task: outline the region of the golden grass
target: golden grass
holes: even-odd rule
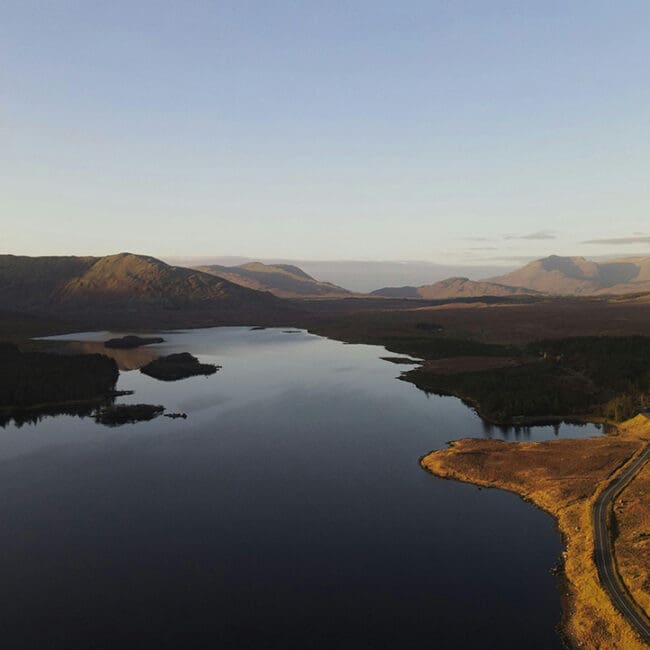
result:
[[[639,605],[650,615],[650,465],[646,464],[634,479],[621,494],[614,508],[618,533],[615,543],[615,553],[619,572],[627,588]]]
[[[638,604],[650,615],[650,464],[646,464],[619,496],[614,508],[614,514],[618,535],[615,541],[615,553],[618,569],[625,585]],[[630,421],[624,429],[628,429],[631,425],[637,434],[650,437],[650,419],[639,415],[634,421]]]
[[[613,606],[608,596],[601,587],[593,558],[594,540],[591,514],[593,503],[612,475],[643,447],[644,423],[636,422],[621,429],[618,435],[599,438],[526,443],[465,439],[452,443],[449,448],[431,453],[422,459],[422,466],[438,476],[511,491],[529,500],[555,517],[566,544],[566,550],[563,555],[566,592],[563,632],[574,647],[604,650],[635,650],[647,647]],[[631,510],[627,519],[620,518],[619,526],[631,529],[633,535],[638,535],[638,515]],[[637,580],[634,584],[635,592],[645,590],[647,604],[647,582]],[[646,545],[650,554],[650,540],[636,539]],[[625,545],[625,538],[621,536],[618,543]]]

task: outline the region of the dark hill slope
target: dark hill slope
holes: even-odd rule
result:
[[[149,327],[174,326],[182,327],[215,324],[237,324],[285,322],[295,308],[268,294],[245,288],[209,274],[195,270],[171,266],[152,257],[123,253],[99,258],[35,258],[0,256],[0,302],[15,311],[60,317],[64,316],[66,320],[96,326],[121,325]]]
[[[67,282],[72,278],[85,274],[93,265],[97,259],[92,257],[35,257],[4,255],[0,255],[0,302],[4,309],[17,310],[27,310],[33,307],[37,308],[49,303],[52,296]]]

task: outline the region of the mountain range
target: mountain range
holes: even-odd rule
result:
[[[127,253],[101,257],[32,257],[0,255],[0,304],[17,312],[67,318],[86,323],[97,323],[107,326],[115,322],[145,325],[149,322],[171,326],[187,326],[201,323],[207,324],[287,321],[287,316],[296,310],[291,305],[266,292],[256,291],[202,271],[172,266],[152,257]]]
[[[234,266],[210,265],[197,267],[197,270],[214,275],[239,285],[260,291],[267,291],[279,297],[286,298],[331,298],[344,297],[352,295],[348,290],[333,284],[317,280],[296,266],[285,264],[266,264],[259,262],[252,262]]]
[[[489,296],[498,297],[539,294],[535,291],[520,287],[513,287],[488,281],[473,281],[467,278],[454,277],[431,284],[417,287],[389,287],[373,291],[370,295],[392,298],[415,298],[432,300],[461,298],[465,297],[470,298]]]
[[[355,294],[364,294],[385,286],[418,286],[432,283],[452,277],[468,277],[474,280],[480,278],[489,277],[516,269],[516,265],[441,264],[428,261],[406,260],[305,260],[298,257],[291,259],[287,258],[265,259],[234,256],[177,257],[164,257],[166,262],[172,265],[193,268],[204,268],[210,266],[230,267],[246,265],[253,262],[263,263],[268,266],[288,266],[297,267],[303,272],[320,281],[342,287]]]
[[[638,257],[596,262],[580,257],[564,257],[552,255],[529,263],[523,267],[503,275],[476,281],[465,278],[452,278],[431,284],[415,287],[386,287],[372,292],[372,295],[397,298],[446,299],[468,297],[534,295],[578,296],[583,295],[613,295],[650,292],[650,257]]]
[[[553,255],[542,259],[531,262],[522,268],[506,274],[492,278],[492,282],[513,287],[522,287],[551,295],[593,295],[633,293],[650,291],[650,257],[627,258],[597,262],[580,257],[562,257]]]
[[[591,261],[581,257],[552,256],[534,261],[515,271],[485,280],[473,280],[457,277],[421,286],[388,287],[374,291],[365,298],[336,285],[318,280],[294,265],[250,263],[232,267],[213,265],[194,269],[171,265],[150,256],[121,253],[103,257],[32,257],[0,255],[0,308],[10,311],[25,322],[24,316],[30,315],[92,327],[181,327],[232,324],[297,324],[310,308],[295,299],[300,298],[358,299],[377,298],[437,300],[492,297],[617,295],[650,293],[650,257],[627,258],[603,262]],[[648,296],[640,296],[638,300],[648,300]]]

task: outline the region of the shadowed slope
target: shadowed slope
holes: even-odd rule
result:
[[[0,256],[0,300],[17,311],[40,314],[60,314],[87,322],[147,325],[149,321],[156,326],[167,325],[185,326],[201,324],[270,321],[293,309],[273,296],[243,287],[201,271],[171,266],[151,257],[125,253],[98,258],[31,258],[8,256]]]
[[[31,257],[26,256],[0,255],[0,303],[7,309],[28,311],[30,307],[38,307],[50,301],[53,294],[72,278],[86,273],[96,262],[98,258],[65,256]]]

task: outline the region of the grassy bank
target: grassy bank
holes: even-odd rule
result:
[[[563,569],[566,580],[565,608],[563,626],[566,636],[575,648],[598,648],[602,650],[639,650],[646,647],[615,608],[601,587],[593,558],[594,544],[591,514],[595,499],[614,473],[645,445],[638,437],[649,432],[632,427],[615,436],[582,440],[558,440],[534,443],[505,442],[493,440],[461,440],[451,444],[449,448],[431,453],[421,460],[422,466],[437,476],[515,492],[555,517],[566,544]],[[619,522],[619,526],[625,525],[632,536],[639,535],[638,520],[631,526],[629,520]]]

